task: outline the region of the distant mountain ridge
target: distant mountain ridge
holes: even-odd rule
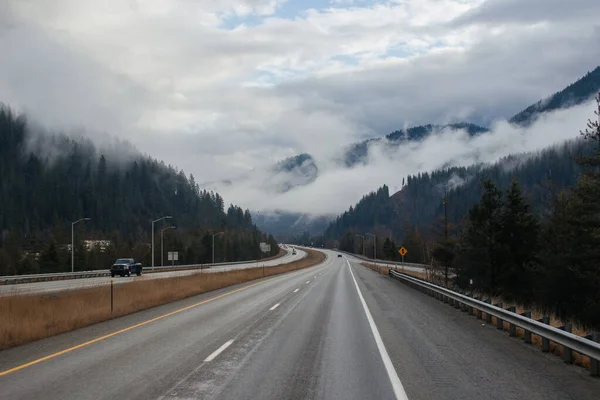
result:
[[[509,119],[509,122],[520,125],[528,125],[535,121],[540,114],[562,108],[566,108],[581,104],[597,94],[600,90],[600,65],[592,71],[589,72],[583,77],[559,92],[557,92],[546,99],[541,100],[525,109]]]
[[[489,132],[489,128],[466,122],[461,122],[444,125],[435,125],[431,124],[418,126],[397,130],[379,138],[373,138],[353,144],[341,150],[339,161],[344,168],[351,168],[359,164],[368,162],[369,147],[377,143],[387,142],[388,147],[392,152],[395,147],[410,142],[420,141],[432,134],[445,130],[456,131],[461,130],[466,131],[468,135],[473,136],[481,135]],[[543,113],[562,108],[566,108],[580,104],[588,100],[600,91],[600,66],[599,66],[569,86],[544,100],[539,101],[527,107],[508,120],[511,124],[526,126],[532,123]],[[295,165],[301,166],[304,159],[309,158],[310,154],[303,154],[302,157],[296,156],[282,161],[277,165],[284,165],[288,173],[290,167],[293,172]],[[392,196],[401,204],[408,195],[406,188]],[[260,227],[271,232],[275,232],[272,226],[267,223]],[[328,229],[330,238],[340,231]],[[462,179],[457,171],[463,171],[459,168],[453,171],[455,177]],[[449,169],[444,169],[431,172],[437,175]],[[573,182],[567,181],[558,184],[564,187]],[[504,159],[504,168],[511,158]],[[422,183],[424,190],[429,191],[433,189],[425,189],[426,184]],[[316,162],[312,160],[315,164],[315,169],[318,174]],[[310,179],[318,179],[315,174]],[[386,218],[393,222],[389,214]],[[482,166],[474,166],[475,170]],[[382,192],[379,192],[379,197],[383,196]],[[432,215],[429,211],[425,215]]]
[[[459,122],[443,125],[427,124],[394,131],[382,137],[369,139],[353,144],[342,150],[339,158],[345,167],[350,168],[356,165],[367,161],[369,146],[387,139],[391,147],[408,142],[422,140],[432,134],[445,130],[457,131],[465,130],[471,137],[489,132],[489,128],[467,122]],[[526,126],[532,123],[543,113],[578,105],[588,100],[600,91],[600,65],[576,81],[560,91],[527,107],[512,117],[508,121],[513,124]],[[280,162],[287,165],[299,156],[295,156],[284,160]],[[305,153],[300,156],[306,157],[311,155]]]
[[[387,140],[389,149],[391,150],[400,145],[410,142],[420,141],[432,134],[444,131],[451,131],[466,130],[470,136],[475,136],[479,134],[489,132],[488,128],[465,122],[442,125],[432,125],[432,124],[417,126],[395,131],[382,138],[375,138],[371,139],[351,145],[347,148],[344,154],[344,165],[349,168],[361,163],[365,164],[368,160],[367,159],[369,148],[372,144],[379,143]]]

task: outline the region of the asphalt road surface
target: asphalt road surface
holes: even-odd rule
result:
[[[588,376],[585,370],[563,364],[559,358],[545,354],[413,289],[329,252],[328,259],[321,265],[216,291],[12,349],[0,352],[0,399],[363,399],[599,399],[600,380]]]
[[[135,280],[160,279],[178,276],[185,276],[198,273],[208,273],[231,270],[251,268],[264,265],[265,267],[274,266],[298,260],[306,256],[306,252],[299,250],[296,251],[296,255],[292,254],[292,250],[288,248],[287,253],[281,257],[269,261],[216,266],[207,268],[202,270],[170,271],[150,273],[144,272],[142,276],[120,277],[111,278],[110,276],[89,278],[36,282],[19,284],[3,285],[0,286],[0,296],[31,293],[48,293],[95,286],[108,285],[112,279],[116,285],[118,284]]]

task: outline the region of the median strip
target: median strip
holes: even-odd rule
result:
[[[252,268],[203,274],[199,273],[195,274],[161,279],[137,280],[113,286],[112,292],[110,284],[55,293],[18,294],[10,296],[0,296],[0,350],[80,328],[117,317],[226,287],[313,266],[322,262],[326,257],[324,253],[311,250],[305,258],[277,266]],[[114,306],[111,314],[111,302]]]

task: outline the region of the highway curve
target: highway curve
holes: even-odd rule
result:
[[[294,256],[289,248],[286,250],[287,254],[277,258],[261,262],[251,262],[239,264],[223,265],[209,267],[202,270],[165,271],[165,272],[144,273],[139,277],[135,276],[119,278],[119,277],[112,278],[108,276],[100,277],[39,282],[5,285],[0,285],[0,296],[19,294],[36,293],[48,293],[74,289],[105,285],[109,284],[112,279],[116,284],[137,280],[160,279],[168,278],[178,276],[184,276],[199,273],[208,273],[239,269],[251,268],[263,265],[267,267],[288,263],[298,260],[306,256],[306,252],[298,249]]]
[[[562,363],[558,358],[544,354],[454,309],[399,283],[328,251],[328,259],[317,266],[212,292],[15,348],[0,352],[0,399],[397,399],[599,399],[600,381],[588,376],[586,371]]]

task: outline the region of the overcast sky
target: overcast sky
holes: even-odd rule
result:
[[[92,137],[106,132],[132,142],[140,150],[194,174],[198,182],[211,182],[241,175],[254,168],[259,169],[292,155],[307,151],[315,156],[325,176],[335,177],[334,182],[321,179],[295,196],[300,202],[283,197],[260,202],[239,190],[224,189],[227,200],[246,207],[267,208],[287,204],[290,209],[315,212],[340,212],[380,182],[394,187],[403,176],[382,174],[372,168],[350,177],[328,169],[328,160],[342,146],[366,137],[381,136],[404,126],[462,120],[489,124],[494,120],[508,116],[562,88],[600,64],[600,0],[145,0],[3,0],[0,5],[0,100],[28,113],[43,125],[54,128],[84,128]],[[327,207],[307,207],[305,199],[312,199],[337,184],[344,196],[323,198]],[[424,148],[417,163],[404,153],[408,164],[427,168],[437,153]],[[534,148],[549,144],[543,135],[533,135],[527,146]],[[561,137],[574,136],[584,122],[560,133]],[[458,137],[450,147],[460,153],[465,145]],[[499,151],[490,149],[484,158]]]

